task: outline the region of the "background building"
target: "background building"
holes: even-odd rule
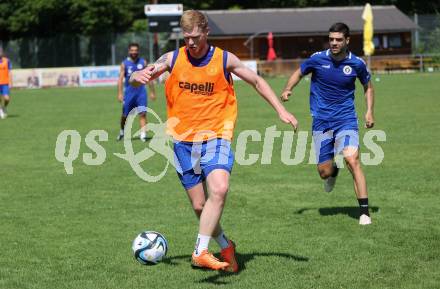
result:
[[[334,22],[345,22],[351,29],[351,37],[350,48],[355,54],[363,55],[363,41],[362,37],[363,21],[361,17],[364,7],[359,5],[352,7],[333,7],[311,8],[229,10],[211,10],[205,11],[209,18],[211,30],[210,37],[211,43],[234,53],[242,59],[248,59],[253,58],[262,59],[266,58],[268,46],[267,41],[267,33],[272,32],[274,36],[274,47],[278,57],[285,59],[305,58],[315,51],[326,49],[328,45],[328,29]],[[418,26],[397,8],[392,6],[373,6],[374,20],[374,39],[376,50],[374,55],[412,54],[412,34]],[[246,47],[244,43],[250,38]]]

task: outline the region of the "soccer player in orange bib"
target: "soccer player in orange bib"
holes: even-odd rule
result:
[[[11,73],[11,63],[9,59],[3,55],[3,52],[0,48],[0,119],[3,119],[7,117],[7,113],[6,108],[10,100],[10,88],[12,76]]]
[[[207,37],[209,33],[208,18],[200,11],[188,10],[183,13],[180,24],[186,45],[175,51],[164,54],[154,64],[132,74],[130,81],[133,85],[145,85],[166,71],[171,72],[165,84],[168,120],[167,132],[173,136],[176,167],[180,180],[188,195],[196,216],[200,219],[199,228],[195,249],[192,255],[192,266],[234,272],[239,270],[235,254],[235,244],[226,237],[220,225],[220,220],[229,186],[229,180],[232,169],[234,156],[230,146],[237,115],[237,103],[231,73],[236,75],[254,87],[259,94],[274,108],[283,122],[290,124],[296,129],[298,120],[286,110],[265,80],[249,69],[233,54],[208,44]],[[215,239],[221,248],[221,261],[208,252],[208,245],[211,238]]]

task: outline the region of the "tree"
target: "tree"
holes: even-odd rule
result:
[[[362,6],[367,2],[364,0],[238,0],[234,1],[224,0],[214,1],[210,0],[204,1],[192,1],[184,0],[179,2],[183,4],[186,8],[199,9],[229,9],[235,7],[241,7],[242,9],[263,8],[289,8],[310,7],[333,6],[351,6],[355,5]],[[440,10],[440,1],[434,1],[402,0],[376,0],[371,2],[375,5],[394,5],[407,14],[412,14],[417,13],[424,14],[432,13]],[[176,3],[176,1],[170,0],[159,0],[160,3]]]
[[[0,39],[5,47],[10,39],[21,39],[21,57],[23,66],[52,66],[56,63],[63,63],[63,60],[75,59],[79,57],[79,39],[81,35],[90,37],[90,55],[95,56],[94,62],[98,64],[104,64],[110,53],[109,48],[113,33],[127,31],[135,19],[145,19],[143,12],[144,1],[134,0],[3,0],[0,5]],[[39,59],[44,59],[44,63],[32,61],[33,56],[38,51]],[[67,49],[57,49],[64,44]],[[24,57],[27,53],[29,57]]]
[[[420,50],[422,53],[436,53],[436,54],[440,53],[440,14],[437,14],[432,22],[432,26],[428,27],[422,27],[422,34],[425,34],[425,37],[421,38],[423,39],[421,45],[422,43]]]
[[[0,40],[5,41],[25,36],[40,37],[45,37],[63,33],[73,33],[85,35],[95,35],[104,32],[118,32],[127,31],[135,20],[144,19],[143,8],[145,1],[137,0],[2,0],[0,4]],[[178,2],[183,3],[185,8],[202,9],[223,9],[240,8],[244,9],[257,8],[272,8],[333,6],[364,5],[366,0],[240,0],[236,1],[228,0],[209,0],[201,1],[183,0]],[[440,10],[440,1],[396,0],[376,0],[374,5],[395,5],[406,14],[422,13],[432,13]],[[174,0],[159,0],[161,4],[177,2]]]

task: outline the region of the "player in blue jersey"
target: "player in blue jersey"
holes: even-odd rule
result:
[[[345,161],[354,181],[354,188],[360,207],[360,215],[359,224],[364,225],[371,224],[368,206],[368,197],[366,180],[359,161],[359,149],[358,123],[354,102],[355,82],[358,77],[363,86],[367,107],[365,118],[365,128],[372,128],[374,124],[373,106],[374,102],[374,93],[370,78],[365,62],[347,49],[350,39],[349,28],[345,23],[336,23],[329,28],[329,41],[330,49],[314,53],[311,57],[302,63],[299,69],[294,72],[288,81],[281,96],[282,101],[287,101],[291,95],[291,91],[299,82],[303,76],[311,73],[310,100],[310,108],[313,120],[312,128],[318,165],[317,166],[319,174],[324,181],[324,188],[328,193],[333,189],[339,170],[334,161],[334,156],[342,152]]]
[[[118,84],[118,100],[123,103],[123,109],[120,124],[121,128],[117,140],[122,140],[124,136],[124,128],[127,116],[132,109],[136,108],[139,115],[141,131],[140,138],[143,142],[147,140],[146,131],[146,126],[147,122],[146,118],[147,98],[147,91],[145,86],[133,87],[129,82],[129,78],[133,72],[144,69],[146,67],[147,63],[145,59],[139,57],[139,44],[135,43],[130,43],[128,47],[128,57],[121,63]],[[154,85],[149,83],[150,92],[149,95],[152,100],[156,100]]]

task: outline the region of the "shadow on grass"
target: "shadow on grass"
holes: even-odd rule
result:
[[[300,209],[295,212],[297,214],[302,214],[307,211],[318,210],[319,214],[323,216],[332,216],[340,214],[345,215],[346,215],[352,218],[357,219],[359,218],[359,207],[326,207],[322,208],[304,208]],[[370,208],[369,206],[370,212],[371,213],[376,213],[379,211],[379,207],[375,206],[371,206]]]
[[[20,116],[17,114],[8,114],[7,118],[16,118]]]
[[[197,281],[199,283],[209,283],[217,285],[224,285],[230,283],[224,280],[234,275],[240,274],[244,270],[246,270],[246,264],[250,261],[257,257],[272,257],[288,259],[288,260],[296,262],[306,262],[310,259],[304,256],[288,254],[289,253],[260,253],[252,252],[254,253],[240,254],[238,251],[236,254],[237,261],[239,265],[239,272],[233,273],[222,271],[215,272],[215,274]],[[163,260],[163,263],[174,266],[179,264],[179,260],[184,260],[190,264],[191,260],[191,255],[181,255],[179,256],[172,256]],[[195,270],[200,270],[209,272],[213,272],[210,270],[201,268]],[[217,253],[215,257],[218,257]]]

